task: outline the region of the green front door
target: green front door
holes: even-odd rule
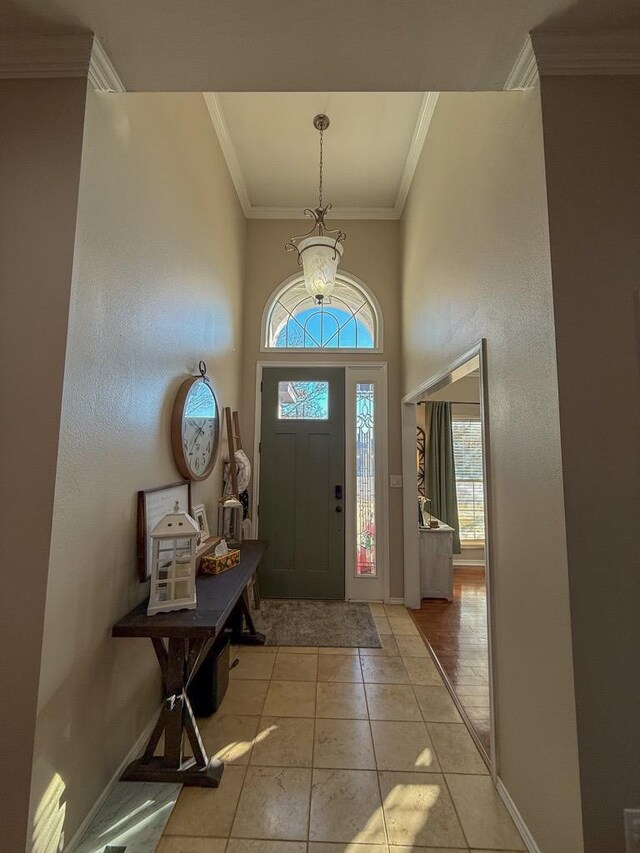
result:
[[[345,469],[344,396],[344,368],[268,368],[263,371],[260,465],[259,536],[269,541],[269,547],[259,571],[261,595],[274,598],[344,599],[344,473]]]

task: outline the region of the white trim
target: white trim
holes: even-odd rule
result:
[[[340,360],[331,361],[309,358],[309,351],[306,351],[307,358],[295,358],[284,361],[271,361],[261,360],[256,362],[255,406],[254,415],[253,474],[253,486],[251,507],[253,514],[253,535],[256,539],[259,534],[259,516],[256,510],[259,504],[261,464],[259,449],[261,438],[261,425],[262,403],[261,388],[263,369],[270,368],[341,367],[345,369],[345,383],[347,368],[375,368],[383,370],[385,384],[388,370],[387,362],[371,362]],[[388,423],[385,423],[386,450],[383,449],[383,475],[386,487],[383,491],[383,499],[387,502],[383,505],[384,515],[384,554],[385,566],[384,589],[385,601],[390,601],[389,596],[390,582],[388,488]],[[345,530],[345,573],[347,569],[346,548],[347,542]],[[388,403],[383,416],[388,417]],[[347,408],[345,404],[345,424],[346,426]],[[345,452],[346,450],[346,430],[345,432]],[[279,351],[284,354],[291,351]]]
[[[88,75],[89,81],[96,91],[100,91],[114,93],[124,93],[126,90],[114,66],[98,38],[94,37]]]
[[[285,360],[260,360],[256,364],[265,367],[279,367],[277,368],[292,367],[350,367],[357,368],[362,366],[381,368],[388,363],[385,361],[367,362],[346,360],[342,359],[338,360],[318,360],[309,358],[307,359]],[[281,349],[279,350],[272,350],[272,352],[278,352],[284,355],[293,351]],[[311,350],[305,350],[302,352],[308,356]],[[340,354],[344,352],[343,350],[336,350],[336,354]],[[363,351],[359,349],[358,353],[367,352],[372,352],[371,350]],[[321,350],[316,351],[324,353],[327,351]]]
[[[515,90],[525,90],[535,87],[539,82],[538,68],[534,51],[530,36],[528,34],[505,83],[503,89],[508,91]]]
[[[425,394],[438,391],[470,372],[470,363],[479,368],[480,388],[480,414],[482,426],[483,480],[485,511],[485,577],[487,600],[489,693],[490,707],[490,733],[491,773],[495,782],[499,762],[495,728],[495,668],[494,664],[491,553],[490,544],[493,540],[492,531],[491,477],[486,350],[486,340],[482,339],[459,357],[444,370],[433,376],[406,395],[401,401],[402,427],[403,504],[404,572],[404,594],[407,607],[417,609],[420,605],[420,578],[418,544],[419,533],[416,518],[417,486],[415,471],[416,404]],[[415,483],[415,488],[410,487],[409,483]]]
[[[304,355],[312,352],[325,353],[334,353],[337,355],[366,355],[368,354],[379,355],[383,353],[383,348],[364,348],[360,349],[348,348],[295,348],[291,347],[269,348],[264,346],[260,348],[260,353],[284,353],[298,355]]]
[[[540,76],[622,75],[640,75],[640,29],[620,31],[546,32],[533,32],[531,36]]]
[[[421,603],[419,557],[419,540],[417,520],[416,444],[417,408],[413,399],[404,398],[401,404],[401,434],[403,493],[403,530],[404,596],[406,608],[419,609]],[[416,480],[415,490],[410,486]]]
[[[331,220],[360,220],[364,219],[379,220],[396,220],[400,218],[395,207],[337,207],[331,207],[330,216]],[[245,213],[247,219],[309,220],[302,208],[258,206],[250,205]]]
[[[388,601],[390,595],[389,500],[388,445],[388,372],[386,363],[376,366],[360,362],[358,366],[345,366],[345,599],[352,601]],[[355,448],[355,382],[373,382],[375,387],[374,408],[374,426],[376,438],[375,482],[377,498],[375,502],[376,526],[378,533],[378,559],[377,572],[374,577],[359,577],[355,575],[356,537],[355,509],[356,503],[354,486],[356,471]],[[363,591],[368,592],[366,596],[362,595]]]
[[[123,93],[125,88],[99,39],[90,33],[82,34],[51,36],[36,35],[30,36],[11,35],[0,37],[0,79],[73,78],[87,77],[93,88],[99,91]]]
[[[495,781],[497,792],[503,802],[524,842],[526,846],[528,853],[542,853],[528,827],[511,797],[503,781],[498,777]]]
[[[383,352],[384,336],[384,322],[381,307],[373,291],[360,279],[347,271],[340,269],[337,274],[337,278],[361,291],[373,308],[376,324],[376,346],[371,348],[352,349],[348,348],[298,348],[270,347],[266,345],[269,318],[274,304],[287,289],[303,280],[303,273],[299,271],[288,277],[276,287],[266,300],[262,315],[260,349],[260,353],[303,354],[309,354],[313,352],[344,354],[379,354]]]
[[[64,847],[64,853],[73,853],[93,820],[115,785],[120,779],[127,766],[140,755],[141,751],[148,741],[154,728],[161,709],[159,709],[152,717],[105,787],[68,843]]]
[[[393,218],[399,219],[402,215],[404,207],[423,148],[428,133],[438,100],[439,92],[426,92],[422,101],[402,176],[394,208],[395,215]]]
[[[390,604],[391,605],[404,605],[405,601],[404,597],[389,597],[389,598],[386,603]]]
[[[252,522],[252,538],[259,538],[259,515],[258,511],[259,505],[261,460],[260,455],[261,429],[262,401],[262,377],[264,362],[256,361],[256,368],[254,421],[254,441],[252,463],[252,487],[250,495],[250,511],[253,515]]]
[[[80,78],[88,75],[94,38],[91,33],[68,35],[35,35],[29,36],[13,34],[0,36],[0,79],[55,78]]]
[[[419,109],[395,202],[393,207],[332,207],[331,218],[337,220],[397,220],[401,218],[406,200],[430,125],[439,96],[439,92],[426,92]],[[247,185],[237,155],[236,150],[225,120],[221,103],[216,93],[208,92],[203,95],[244,214],[247,219],[307,219],[303,207],[258,206],[251,203]]]
[[[460,376],[451,376],[457,373],[474,357],[478,357],[480,352],[482,342],[472,347],[459,357],[444,370],[432,377],[413,389],[401,399],[403,404],[414,403],[426,392],[433,393],[440,390],[465,375],[469,375],[468,371],[464,370]]]
[[[245,182],[223,114],[219,100],[215,93],[205,92],[203,96],[206,104],[233,183],[245,217],[250,218],[251,206]]]

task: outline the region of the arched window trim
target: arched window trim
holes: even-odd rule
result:
[[[361,292],[371,308],[375,324],[374,335],[375,347],[363,348],[323,348],[301,347],[279,347],[269,346],[269,329],[272,312],[281,295],[289,288],[303,281],[303,274],[299,272],[287,278],[271,293],[263,311],[261,330],[261,352],[277,352],[283,355],[289,353],[328,353],[379,354],[383,352],[383,315],[378,301],[375,295],[367,285],[357,277],[346,271],[340,269],[336,278]]]

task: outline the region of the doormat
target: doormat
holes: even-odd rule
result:
[[[260,610],[253,613],[257,629],[267,635],[266,645],[273,646],[350,647],[381,648],[380,638],[369,604],[339,601],[292,600],[262,599]]]

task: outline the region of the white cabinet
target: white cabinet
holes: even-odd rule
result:
[[[451,601],[453,597],[453,528],[439,521],[440,526],[436,528],[419,528],[420,535],[419,542],[420,586],[421,598],[443,598]]]

